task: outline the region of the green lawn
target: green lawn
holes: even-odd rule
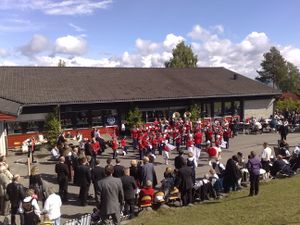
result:
[[[147,212],[127,224],[132,225],[215,225],[286,225],[291,224],[296,225],[300,225],[300,177],[299,175],[292,178],[288,178],[279,180],[273,180],[267,183],[261,184],[260,189],[260,194],[255,197],[248,197],[249,189],[245,188],[239,192],[230,193],[229,197],[221,200],[197,204],[191,207],[163,209],[153,212]]]

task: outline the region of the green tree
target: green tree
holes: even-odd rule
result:
[[[142,124],[142,114],[138,107],[135,107],[128,112],[126,120],[129,126],[129,127],[138,126],[141,124]]]
[[[196,122],[200,117],[200,115],[201,111],[200,108],[197,104],[193,104],[195,105],[190,106],[190,112],[191,114],[190,118],[192,122]]]
[[[47,134],[47,138],[50,144],[50,145],[54,146],[56,144],[57,138],[59,135],[61,131],[61,125],[59,119],[59,113],[57,107],[54,111],[54,112],[49,113],[46,118],[45,126]]]
[[[58,66],[59,67],[65,67],[66,65],[65,61],[61,59],[59,59]]]
[[[262,82],[266,84],[272,84],[274,88],[275,87],[282,89],[284,85],[284,81],[287,79],[288,69],[286,64],[286,60],[284,58],[280,53],[281,52],[274,47],[271,47],[270,51],[264,54],[264,59],[261,63],[262,70],[258,71],[259,76],[255,79]]]
[[[165,67],[168,68],[193,68],[197,67],[197,63],[198,59],[197,60],[197,55],[194,54],[191,48],[191,46],[187,45],[182,41],[172,50],[172,54],[173,56],[169,61],[165,62]]]

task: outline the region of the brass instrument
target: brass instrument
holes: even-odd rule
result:
[[[178,112],[174,112],[172,115],[173,120],[174,119],[177,119],[177,121],[180,117],[180,113]]]
[[[188,111],[184,113],[184,118],[186,119],[191,117],[191,112],[188,112]]]

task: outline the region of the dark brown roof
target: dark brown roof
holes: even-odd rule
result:
[[[8,100],[1,98],[0,99],[0,112],[5,113],[11,115],[18,115],[18,113],[20,109],[21,104]]]
[[[125,102],[170,99],[180,99],[201,98],[220,97],[243,96],[258,96],[275,95],[280,94],[278,91],[246,77],[224,68],[193,68],[187,69],[153,68],[108,68],[66,67],[0,67],[0,98],[11,100],[14,102],[27,105],[52,104],[65,104],[103,102]],[[233,78],[236,73],[236,79]]]

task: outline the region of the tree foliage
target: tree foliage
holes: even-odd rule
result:
[[[280,100],[276,102],[276,109],[280,111],[285,111],[286,109],[290,112],[295,111],[300,111],[300,100],[284,99],[286,100]]]
[[[194,104],[190,106],[190,110],[191,116],[190,118],[192,122],[196,122],[200,117],[200,113],[201,113],[200,107],[196,104]]]
[[[58,137],[61,131],[61,125],[59,119],[59,113],[57,107],[54,111],[54,112],[49,113],[46,118],[45,126],[47,134],[47,138],[50,144],[50,145],[54,146],[55,145],[57,141],[57,137]]]
[[[58,67],[66,67],[66,64],[64,60],[60,59],[59,58]]]
[[[169,61],[165,62],[165,67],[168,68],[193,68],[197,67],[197,63],[198,59],[197,60],[197,55],[194,54],[191,48],[191,46],[187,45],[182,41],[172,50],[172,54],[173,56]]]
[[[266,84],[271,84],[276,87],[283,91],[288,91],[292,92],[299,93],[300,87],[300,75],[299,71],[297,67],[291,63],[285,60],[283,56],[279,53],[281,52],[274,47],[271,47],[270,51],[264,54],[264,58],[261,64],[262,69],[256,72],[260,75],[256,77],[256,80],[260,81]]]
[[[135,107],[128,112],[126,120],[129,126],[131,127],[136,126],[140,126],[138,125],[142,124],[142,114],[138,107]]]

